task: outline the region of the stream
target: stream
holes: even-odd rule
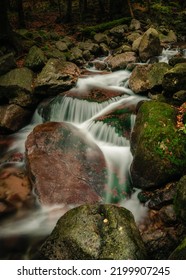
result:
[[[50,109],[46,116],[42,102],[37,108],[30,124],[11,136],[12,141],[7,152],[16,151],[24,154],[25,146],[25,141],[28,135],[33,129],[37,125],[46,121],[64,122],[68,122],[79,128],[97,144],[103,153],[109,170],[107,186],[111,191],[117,177],[117,183],[122,191],[127,192],[128,178],[130,174],[129,170],[132,159],[129,140],[125,137],[118,134],[115,127],[108,125],[102,121],[96,122],[96,119],[116,110],[118,108],[135,108],[140,100],[147,100],[147,97],[135,95],[128,87],[128,82],[131,72],[124,70],[107,74],[103,74],[93,68],[87,69],[93,71],[94,75],[89,75],[78,80],[75,89],[71,89],[71,91],[75,90],[80,95],[87,90],[91,88],[97,87],[105,89],[110,89],[119,90],[123,92],[122,96],[113,98],[101,103],[93,102],[89,102],[85,100],[64,96],[58,96],[50,101]],[[36,208],[15,216],[11,216],[1,221],[0,226],[1,227],[0,234],[1,239],[19,236],[29,236],[31,240],[36,240],[49,234],[54,227],[58,218],[68,210],[77,205],[61,205],[45,206],[41,207],[39,204]],[[139,190],[132,190],[131,196],[124,198],[117,202],[118,205],[123,206],[130,210],[134,216],[137,224],[146,216],[147,208],[139,203],[137,196]],[[168,50],[163,50],[162,54],[158,59],[162,62],[168,62],[169,58],[175,55],[177,51]],[[110,195],[110,191],[105,194],[104,203],[113,203]],[[130,117],[130,131],[133,127],[135,122],[135,114],[132,113]],[[12,161],[11,165],[22,165],[24,168],[24,162],[17,163]],[[114,171],[118,174],[113,177]],[[30,240],[27,245],[29,247]],[[2,163],[0,168],[3,168]]]

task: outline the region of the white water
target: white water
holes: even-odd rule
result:
[[[128,79],[131,74],[127,71],[119,71],[104,75],[95,75],[79,79],[75,90],[80,95],[85,91],[94,87],[100,87],[108,89],[119,89],[124,95],[114,98],[102,103],[91,102],[69,97],[62,97],[57,103],[52,106],[50,113],[50,121],[64,121],[69,122],[81,129],[100,147],[105,157],[109,172],[107,186],[107,190],[104,202],[110,203],[115,189],[119,187],[119,191],[125,193],[127,188],[126,183],[128,179],[129,168],[132,158],[130,151],[129,141],[123,136],[118,135],[114,127],[100,121],[95,121],[100,117],[104,116],[119,108],[128,108],[135,107],[139,101],[146,98],[137,96],[128,88]],[[5,236],[18,234],[45,235],[50,233],[59,217],[76,205],[54,205],[51,207],[43,207],[38,209],[27,214],[25,218],[19,219],[12,219],[1,227],[0,236]],[[42,118],[38,110],[36,110],[32,123],[15,134],[16,142],[10,147],[24,153],[24,144],[27,136],[36,125],[43,122]],[[137,191],[135,191],[130,198],[121,199],[118,204],[127,208],[133,213],[137,224],[145,215],[147,209],[138,202],[137,195]],[[162,57],[162,61],[166,61],[174,54],[170,51],[165,52]],[[131,127],[133,127],[135,116],[131,114]]]

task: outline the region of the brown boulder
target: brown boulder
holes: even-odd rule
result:
[[[28,137],[26,143],[26,152],[27,164],[31,180],[34,186],[39,199],[42,204],[58,204],[62,203],[71,204],[79,204],[87,202],[93,202],[100,201],[105,182],[105,161],[102,153],[95,143],[91,142],[86,135],[81,133],[79,129],[69,124],[53,122],[38,125]]]

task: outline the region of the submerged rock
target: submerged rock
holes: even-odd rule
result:
[[[26,151],[27,165],[31,181],[41,203],[46,205],[63,203],[68,204],[80,204],[88,202],[93,202],[100,201],[106,180],[105,169],[106,168],[103,154],[96,144],[91,141],[86,135],[79,131],[79,129],[70,124],[50,122],[44,124],[38,125],[28,137],[26,143]]]
[[[106,204],[104,205],[83,205],[69,211],[59,219],[56,226],[51,234],[41,247],[40,252],[45,258],[53,260],[56,259],[60,260],[79,259],[79,260],[86,259],[100,259],[125,260],[132,259],[137,260],[146,258],[146,254],[144,246],[138,230],[135,224],[133,216],[130,211],[124,208]]]
[[[177,112],[175,108],[165,103],[152,101],[143,103],[139,109],[133,131],[131,137],[131,150],[133,154],[133,161],[131,167],[131,175],[134,186],[144,189],[154,187],[158,187],[173,180],[178,178],[184,174],[186,170],[186,148],[185,135],[176,128],[176,118]]]

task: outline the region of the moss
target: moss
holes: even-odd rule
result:
[[[141,113],[143,113],[144,125],[143,136],[143,140],[145,140],[145,144],[149,150],[158,155],[162,160],[166,160],[170,162],[172,166],[172,169],[170,169],[170,173],[175,172],[174,167],[184,169],[186,165],[186,145],[185,138],[181,132],[176,128],[176,112],[175,108],[167,104],[158,102],[153,102],[153,107],[151,102],[147,102],[144,106],[141,107]],[[172,122],[174,118],[175,122]]]
[[[90,37],[95,35],[96,33],[105,31],[106,30],[110,29],[118,25],[123,24],[128,24],[131,20],[131,18],[129,17],[123,17],[125,18],[118,19],[116,20],[103,23],[93,26],[86,27],[80,30],[83,36],[90,36]]]
[[[185,260],[186,258],[186,237],[181,243],[173,252],[170,256],[169,259],[172,260]]]

